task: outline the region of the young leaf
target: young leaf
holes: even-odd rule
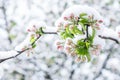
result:
[[[30,43],[33,43],[35,41],[35,37],[33,35],[30,40]]]
[[[34,44],[33,43],[32,48],[35,48],[36,46],[36,44]]]
[[[80,16],[80,18],[84,16],[88,16],[87,15],[86,13],[81,13]]]

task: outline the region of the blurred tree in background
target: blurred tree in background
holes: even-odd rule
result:
[[[33,53],[33,54],[24,53],[14,59],[9,60],[0,64],[0,80],[120,80],[120,68],[119,70],[120,64],[120,52],[119,45],[114,42],[112,42],[108,40],[106,42],[107,44],[99,56],[95,57],[91,62],[85,63],[76,63],[72,57],[68,56],[63,52],[60,52],[55,49],[54,41],[57,40],[58,36],[56,35],[43,35],[37,43],[38,44]],[[115,29],[116,26],[120,25],[120,0],[0,0],[0,51],[5,50],[3,51],[11,50],[17,45],[23,41],[27,35],[26,30],[30,23],[34,21],[35,22],[44,21],[48,25],[52,27],[56,27],[54,25],[56,20],[60,17],[64,10],[74,5],[78,4],[87,5],[96,9],[104,18],[105,23],[105,27]],[[30,56],[25,56],[28,55]]]

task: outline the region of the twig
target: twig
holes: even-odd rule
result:
[[[31,48],[25,48],[27,49],[20,51],[16,51],[19,53],[14,56],[9,57],[4,59],[0,59],[0,63],[2,63],[4,61],[14,58],[18,56],[24,52],[30,49]],[[40,37],[42,35],[39,35],[39,37],[37,37],[35,41],[30,45],[33,45]]]
[[[75,69],[73,68],[70,73],[69,80],[72,80],[73,78],[74,72],[75,74]],[[74,63],[76,62],[72,61],[72,65],[76,64]]]
[[[45,34],[57,34],[57,32],[42,32]]]
[[[88,40],[88,29],[89,25],[86,25],[86,37]]]
[[[89,25],[86,25],[86,38],[84,39],[84,43],[87,39],[88,41],[89,36],[87,35],[89,34],[88,29]]]
[[[103,39],[108,39],[114,41],[118,44],[119,44],[119,41],[116,39],[111,37],[101,36],[103,35],[99,35],[97,36]]]
[[[24,52],[31,49],[32,48],[26,48],[25,50],[19,51],[15,51],[19,53],[14,56],[8,57],[9,58],[0,59],[0,63],[1,63],[7,60],[14,58],[18,56]],[[39,41],[38,40],[41,36],[40,34],[31,45],[35,44],[37,42],[35,41]],[[58,34],[55,32],[43,32],[43,34]]]

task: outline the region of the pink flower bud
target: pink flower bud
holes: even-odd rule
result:
[[[71,19],[75,18],[74,17],[74,14],[72,12],[69,17]]]
[[[75,61],[78,62],[82,61],[81,60],[81,57],[77,57]]]
[[[60,45],[62,43],[60,42],[56,42],[56,45]]]
[[[66,50],[70,50],[70,47],[68,46],[66,46]]]
[[[59,23],[58,27],[61,27],[62,25],[62,23]]]
[[[71,56],[76,56],[76,54],[77,53],[73,52],[72,51]]]
[[[67,28],[68,26],[68,24],[65,24],[64,28]]]
[[[87,59],[86,56],[82,56],[82,60],[84,63]]]
[[[78,20],[80,18],[76,16],[75,19]]]
[[[36,34],[37,39],[40,35],[38,34]]]
[[[94,25],[99,26],[101,26],[97,23]]]
[[[102,46],[101,45],[97,45],[97,49],[101,49]]]
[[[65,44],[70,45],[71,45],[72,41],[71,39],[67,39],[67,43]]]
[[[71,48],[70,47],[66,47],[66,49],[65,47],[66,53],[71,53]]]
[[[103,20],[100,20],[97,22],[102,23],[103,23]]]
[[[70,25],[70,29],[73,30],[74,26],[72,25]]]
[[[26,48],[22,48],[22,51],[26,50],[24,49]]]
[[[33,25],[34,28],[37,28],[35,27],[37,26]]]
[[[32,26],[32,30],[34,33],[37,29],[35,25]]]
[[[68,20],[68,18],[66,17],[64,17],[64,20]]]
[[[31,32],[31,30],[29,29],[26,30],[29,32]]]
[[[63,46],[59,46],[61,45],[57,46],[58,51],[59,50],[63,50]]]

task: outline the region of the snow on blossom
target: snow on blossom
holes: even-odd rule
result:
[[[79,16],[80,13],[87,13],[89,17],[90,16],[93,15],[95,19],[102,20],[103,19],[101,15],[93,8],[90,7],[86,5],[75,5],[65,10],[62,15],[62,18],[67,17],[69,17],[69,14],[70,16],[72,12],[75,16]]]
[[[23,50],[27,48],[32,48],[31,41],[32,36],[35,40],[39,35],[35,32],[37,31],[41,28],[39,27],[46,27],[46,24],[45,23],[40,21],[41,22],[37,22],[33,20],[34,21],[32,21],[29,23],[27,28],[28,34],[24,41],[20,43],[20,44],[15,47],[15,50],[19,51]]]
[[[64,47],[64,52],[68,53],[72,55],[73,54],[77,54],[79,55],[77,59],[77,61],[80,60],[81,57],[83,61],[87,60],[88,57],[90,61],[89,54],[88,52],[95,54],[95,55],[99,53],[101,49],[103,49],[105,45],[105,40],[100,38],[101,37],[97,37],[102,34],[103,31],[105,26],[104,26],[103,22],[104,24],[103,18],[96,10],[90,7],[86,6],[78,5],[74,5],[76,6],[71,7],[64,11],[61,17],[56,21],[55,26],[57,27],[57,31],[58,35],[60,35],[63,40],[64,38],[64,44],[61,45]],[[71,44],[69,46],[68,44],[68,40],[71,40]],[[79,50],[86,49],[83,52],[77,51],[75,50]],[[84,54],[82,53],[87,54],[82,56],[78,54]],[[87,47],[87,49],[86,47],[85,49],[85,45]],[[83,46],[84,48],[80,47]],[[91,50],[91,47],[93,49]],[[91,38],[92,40],[89,39]],[[90,48],[89,50],[88,48],[89,48]],[[72,39],[69,39],[70,38]],[[79,44],[80,43],[82,44]]]
[[[55,42],[57,50],[62,51],[63,51],[64,47],[63,43],[65,43],[61,40],[56,40]]]
[[[10,50],[12,51],[0,51],[0,59],[3,59],[11,57],[16,55],[17,53],[18,55],[18,52],[14,50]]]
[[[32,35],[36,35],[32,33],[29,33],[25,39],[26,40],[22,40],[24,41],[22,42],[14,48],[16,49],[14,50],[20,51],[27,48],[31,46],[30,40]]]
[[[34,31],[35,29],[39,29],[41,27],[46,27],[46,23],[42,21],[38,21],[38,22],[33,20],[29,22],[26,29],[28,31],[29,30]]]

